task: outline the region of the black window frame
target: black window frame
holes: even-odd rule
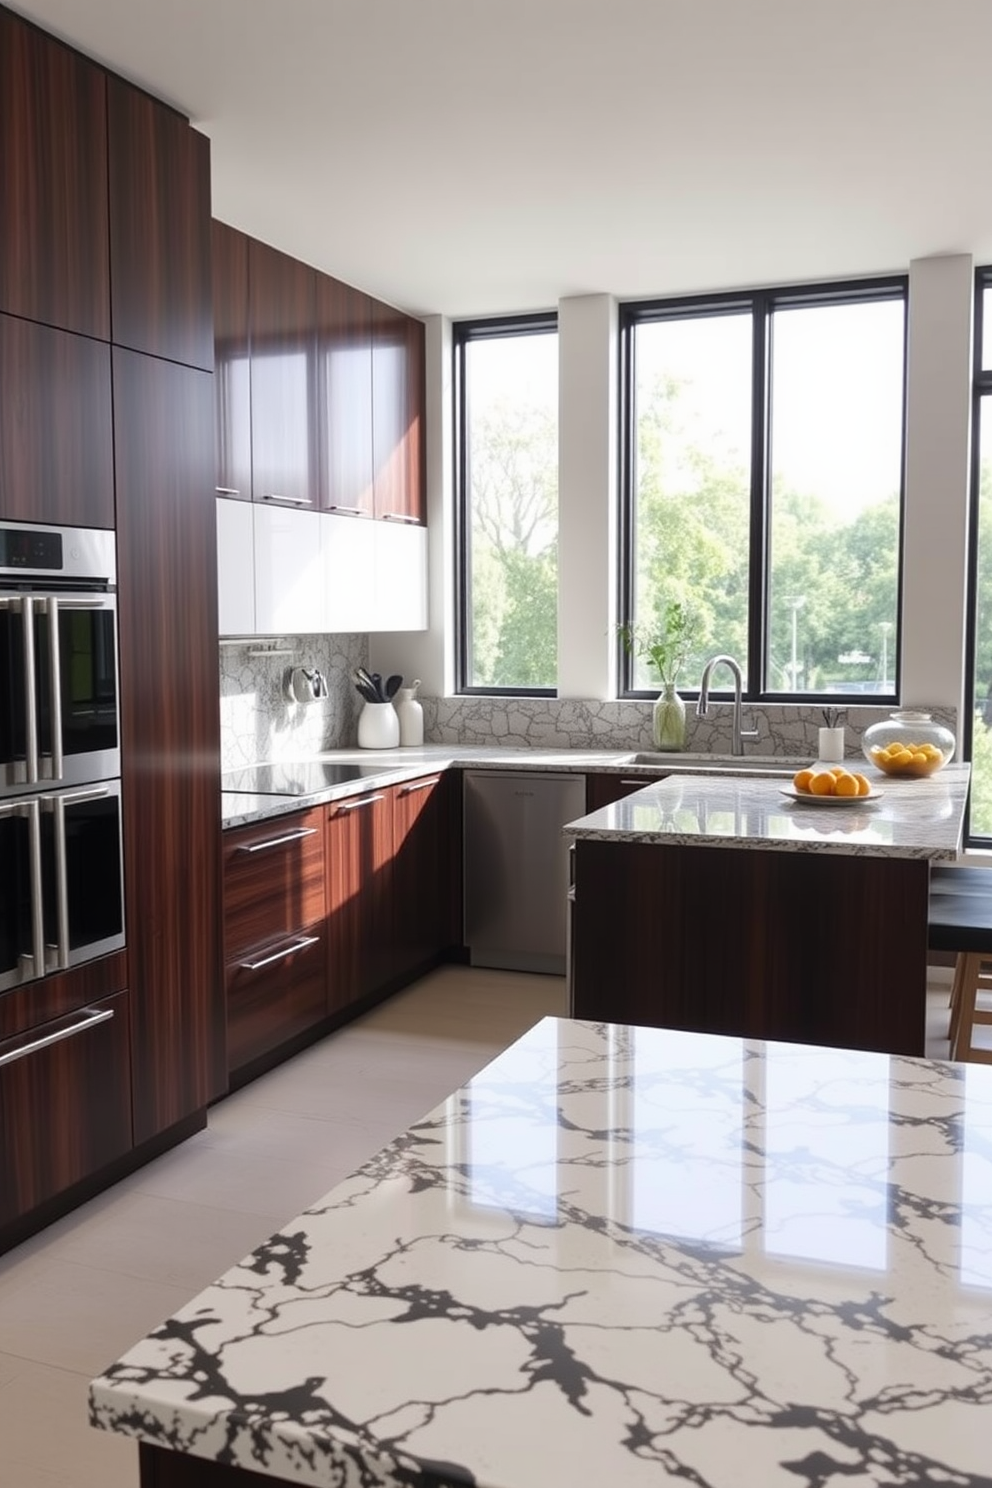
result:
[[[899,536],[897,559],[897,616],[902,614],[908,361],[909,276],[901,274],[822,283],[623,302],[619,308],[618,568],[617,591],[620,624],[633,623],[634,556],[636,539],[634,474],[637,431],[633,417],[635,381],[634,348],[636,326],[662,321],[748,312],[752,315],[752,415],[748,605],[748,683],[743,695],[748,703],[787,703],[817,707],[825,694],[786,692],[766,688],[767,649],[769,488],[770,377],[772,332],[775,310],[901,299],[903,306],[902,448],[900,457]],[[896,648],[893,693],[829,693],[830,706],[895,706],[901,693],[901,635]],[[616,652],[618,695],[621,699],[651,699],[659,690],[633,687],[635,661],[618,638]],[[679,686],[681,696],[697,698],[698,689]]]
[[[558,332],[558,311],[545,311],[516,315],[465,319],[452,322],[453,382],[455,617],[455,694],[459,696],[558,697],[558,688],[512,687],[483,687],[470,684],[467,679],[470,659],[469,632],[469,602],[471,591],[471,547],[469,538],[471,526],[468,510],[470,488],[468,426],[469,396],[466,373],[466,348],[473,342]]]

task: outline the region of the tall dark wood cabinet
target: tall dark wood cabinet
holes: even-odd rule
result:
[[[320,455],[320,505],[325,510],[353,515],[374,516],[372,406],[372,327],[373,303],[368,295],[327,275],[317,274],[316,291],[318,371],[318,431]]]
[[[213,371],[209,139],[191,128],[186,118],[114,75],[108,75],[109,188],[111,272],[112,337],[114,344]]]
[[[373,305],[372,340],[373,393],[372,398],[375,514],[382,519],[422,523],[426,518],[425,501],[426,484],[424,431],[425,361],[425,329],[422,322],[376,300]]]
[[[250,304],[252,485],[253,499],[317,509],[317,492],[315,271],[309,266],[252,238],[249,247],[249,300]]]
[[[461,840],[457,813],[460,802],[460,777],[457,772],[450,771],[393,787],[392,928],[390,939],[394,959],[393,974],[405,981],[434,964],[441,955],[461,942],[460,884],[461,876],[458,850]]]
[[[212,384],[210,374],[115,347],[114,375],[125,852],[125,896],[132,996],[135,1142],[142,1142],[204,1106],[224,1088],[226,1073],[221,982],[216,530],[211,492],[214,451]]]
[[[106,340],[110,337],[106,95],[106,71],[5,9],[0,9],[0,311]]]
[[[391,870],[393,846],[392,803],[389,791],[379,791],[333,803],[328,807],[325,834],[326,860],[328,959],[328,1009],[333,1013],[381,990],[390,980],[393,971]]]
[[[248,277],[249,265],[248,236],[215,218],[212,223],[215,429],[216,449],[216,492],[222,496],[251,500],[251,427],[249,297]]]
[[[6,520],[112,529],[115,517],[114,498],[110,348],[107,343],[0,313],[0,513]]]

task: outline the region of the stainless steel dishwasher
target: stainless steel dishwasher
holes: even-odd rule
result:
[[[476,771],[464,771],[464,937],[472,965],[564,975],[566,968],[566,902],[568,891],[568,844],[561,831],[564,824],[585,814],[585,780],[582,774]]]

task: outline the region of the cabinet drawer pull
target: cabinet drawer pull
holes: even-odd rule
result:
[[[240,968],[251,971],[256,971],[276,962],[296,952],[307,948],[317,942],[319,937],[313,936],[303,936],[287,946],[261,959],[254,961],[243,961],[239,963]]]
[[[365,509],[355,506],[331,505],[328,509],[333,512],[357,515],[366,515]]]
[[[411,783],[400,788],[399,794],[403,795],[412,793],[433,787],[439,783],[439,777],[435,777],[431,779]]]
[[[293,497],[289,497],[279,493],[267,492],[262,494],[262,500],[282,502],[296,506],[309,506],[313,504],[312,498]]]
[[[421,525],[420,518],[406,513],[396,512],[385,512],[381,514],[381,519],[387,521],[393,521],[411,524]]]
[[[236,497],[241,495],[240,489],[230,488],[217,485],[215,489],[216,494]]]
[[[367,796],[355,801],[349,802],[343,802],[338,805],[337,810],[344,811],[351,811],[368,806],[384,799],[380,793],[375,795]]]
[[[72,1023],[46,1035],[40,1037],[21,1047],[4,1054],[0,1054],[0,1066],[12,1063],[66,1039],[74,1036],[114,1017],[114,1010],[110,1009],[97,1010],[87,1009],[75,1015]]]
[[[238,845],[236,851],[251,854],[281,845],[285,845],[316,834],[317,828],[306,828],[294,831],[273,839],[268,839],[259,843]]]
[[[620,779],[619,784],[624,785],[637,786],[639,787],[656,782],[657,777],[645,777],[638,779]]]

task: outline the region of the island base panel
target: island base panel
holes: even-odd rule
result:
[[[706,848],[579,840],[576,845],[573,979],[574,1017],[916,1055],[925,1053],[928,860]]]

